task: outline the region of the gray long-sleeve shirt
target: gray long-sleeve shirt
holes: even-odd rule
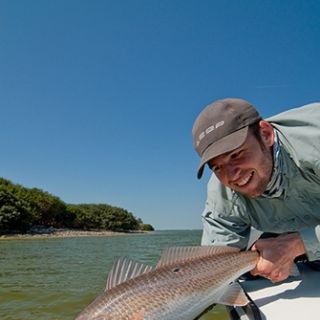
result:
[[[222,185],[213,173],[208,184],[208,194],[205,209],[202,215],[203,221],[203,228],[202,245],[229,245],[243,248],[247,246],[251,228],[252,227],[264,232],[282,233],[299,231],[307,251],[307,255],[310,260],[320,259],[320,103],[314,103],[300,108],[295,108],[265,120],[270,122],[277,132],[279,140],[280,150],[279,156],[282,164],[281,169],[277,174],[282,174],[281,187],[284,191],[279,195],[269,197],[261,196],[254,199],[247,198]]]

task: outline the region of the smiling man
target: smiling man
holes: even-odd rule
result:
[[[290,110],[265,120],[261,118],[255,107],[245,100],[228,98],[216,101],[206,107],[197,118],[193,127],[193,144],[201,159],[197,174],[200,179],[206,164],[213,172],[208,184],[208,193],[203,218],[203,228],[202,245],[226,245],[247,248],[251,227],[263,232],[277,233],[278,237],[258,240],[251,249],[260,251],[261,258],[252,273],[266,277],[275,282],[285,280],[289,275],[295,258],[305,253],[310,261],[320,259],[320,102]]]

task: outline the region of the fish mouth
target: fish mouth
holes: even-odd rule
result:
[[[237,187],[241,187],[241,188],[249,184],[252,179],[252,178],[254,174],[253,170],[252,172],[251,172],[245,176],[243,178],[239,179],[237,183],[235,183],[233,184]]]

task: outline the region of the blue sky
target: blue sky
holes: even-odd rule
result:
[[[320,84],[320,2],[311,0],[262,1],[258,0],[201,1],[183,0],[55,0],[0,0],[0,94],[1,120],[0,133],[1,155],[0,176],[28,187],[37,187],[56,195],[67,203],[106,203],[124,208],[159,229],[178,229],[201,228],[200,216],[206,196],[207,171],[202,180],[197,180],[195,173],[199,160],[192,147],[191,130],[195,118],[204,107],[214,100],[227,97],[240,97],[251,101],[265,117],[290,108],[319,100]]]

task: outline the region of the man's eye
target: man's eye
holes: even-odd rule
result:
[[[220,167],[218,166],[212,166],[211,169],[213,171],[216,173],[220,171]]]
[[[239,157],[241,152],[236,152],[238,153],[235,153],[231,155],[231,159],[235,159]]]

